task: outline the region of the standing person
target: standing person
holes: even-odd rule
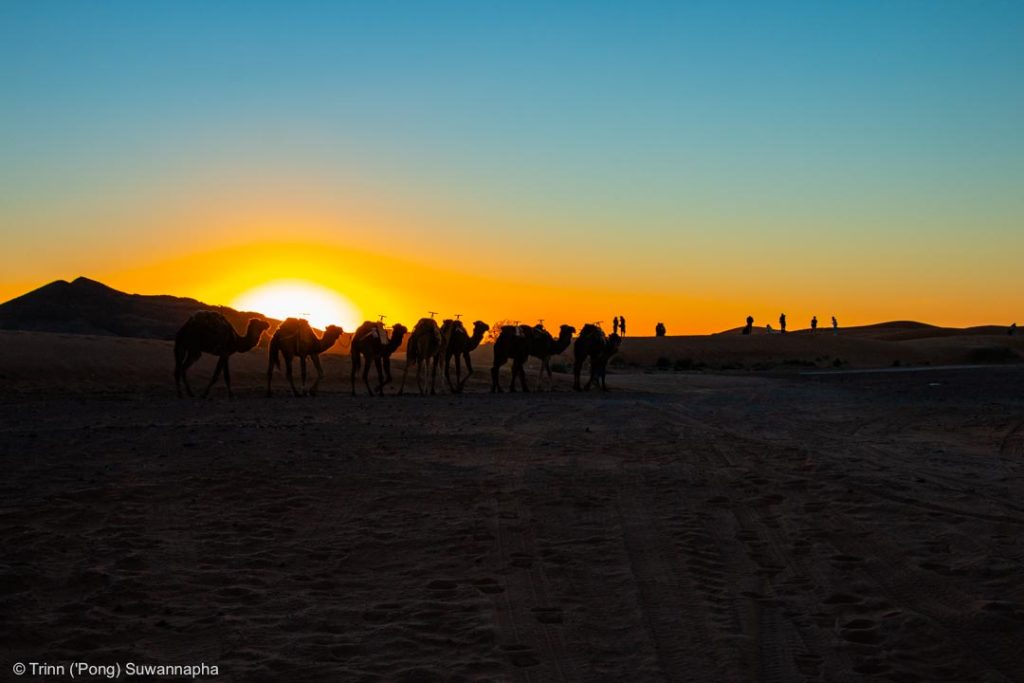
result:
[[[837,320],[835,316],[833,315],[831,319],[834,335],[837,334],[838,326]]]
[[[624,316],[619,316],[619,329],[622,337],[626,336],[626,322]]]
[[[746,335],[750,335],[751,333],[754,320],[753,316],[748,315],[746,319],[746,325],[743,329],[742,334]]]
[[[1017,328],[1017,326],[1016,322],[1015,322],[1010,325],[1010,326],[1008,330],[1008,335],[1012,336],[1014,335]]]
[[[780,329],[782,334],[786,334],[786,314],[782,313],[779,318]]]
[[[816,316],[813,316],[811,322],[811,330],[814,331],[816,330],[818,323]]]
[[[614,334],[618,334],[619,328],[619,318],[620,317],[616,316],[613,319],[613,332]]]

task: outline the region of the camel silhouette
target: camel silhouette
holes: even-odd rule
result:
[[[444,320],[441,329],[444,351],[444,373],[446,382],[451,393],[461,393],[466,383],[474,372],[470,355],[480,344],[485,334],[491,328],[485,323],[478,320],[474,322],[473,333],[471,337],[461,320]],[[456,378],[453,386],[450,375],[451,361],[455,360]],[[461,377],[461,365],[464,360],[468,372],[465,377]]]
[[[398,393],[402,396],[410,365],[416,364],[416,380],[421,395],[427,394],[422,378],[423,365],[429,362],[431,371],[430,384],[430,394],[435,395],[436,373],[440,360],[439,355],[443,352],[441,332],[436,320],[432,318],[422,318],[417,323],[409,336],[406,354],[406,363],[403,374],[402,382]]]
[[[586,324],[581,331],[574,345],[574,387],[576,391],[587,390],[596,382],[603,391],[608,391],[605,380],[608,360],[617,353],[621,342],[621,336],[615,333],[608,335],[597,325],[591,324]],[[581,387],[580,377],[583,364],[589,359],[590,365],[590,375],[587,384]]]
[[[341,326],[329,325],[324,331],[323,336],[318,338],[307,320],[295,318],[288,318],[280,325],[271,338],[268,356],[267,381],[267,397],[272,395],[271,387],[274,369],[280,367],[280,356],[284,356],[285,374],[295,396],[316,395],[317,389],[324,376],[324,372],[319,359],[319,354],[327,350],[336,342],[343,332]],[[292,359],[299,357],[301,376],[301,392],[294,384],[292,372]],[[318,375],[307,392],[306,385],[307,368],[306,363],[307,356],[311,360]]]
[[[546,371],[549,382],[549,388],[553,390],[553,379],[550,364],[550,358],[563,352],[568,348],[576,331],[575,327],[568,325],[561,325],[558,338],[554,338],[541,324],[533,327],[534,333],[529,345],[529,355],[540,359],[541,363],[537,386],[539,392],[542,388],[542,381]]]
[[[529,392],[526,380],[524,366],[530,354],[530,345],[537,330],[527,325],[507,325],[502,327],[494,345],[494,358],[491,370],[492,382],[491,393],[501,392],[498,380],[501,367],[511,359],[512,363],[512,378],[509,391],[515,392],[516,380],[519,379],[521,387],[524,392]]]
[[[399,348],[407,332],[407,328],[401,324],[395,324],[389,335],[383,322],[366,321],[354,332],[351,348],[351,395],[356,396],[356,374],[360,367],[362,359],[366,361],[361,375],[369,395],[375,394],[368,381],[371,364],[376,367],[378,378],[377,394],[382,394],[384,386],[391,383],[390,357]]]
[[[245,335],[238,335],[231,323],[220,313],[213,311],[197,311],[185,322],[176,334],[174,346],[176,388],[178,397],[182,398],[181,387],[183,383],[188,396],[193,396],[187,377],[187,371],[205,352],[218,356],[218,362],[213,375],[203,393],[203,397],[207,397],[213,385],[223,373],[229,397],[233,397],[228,360],[233,353],[244,353],[256,346],[263,333],[271,326],[267,321],[257,318],[249,319]]]

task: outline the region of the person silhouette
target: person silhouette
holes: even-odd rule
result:
[[[664,337],[666,334],[666,328],[663,322],[658,322],[656,325],[655,332],[657,337]]]
[[[621,336],[624,337],[626,333],[626,322],[624,316],[619,316],[619,328]]]
[[[779,318],[780,329],[781,333],[786,334],[786,314],[782,313]]]
[[[814,331],[816,330],[818,323],[816,316],[813,316],[811,322],[811,330]]]
[[[616,316],[613,319],[613,333],[616,334],[619,332],[619,318],[620,317]]]
[[[1009,327],[1008,331],[1008,335],[1012,336],[1014,335],[1017,328],[1017,326],[1016,322],[1013,322]]]
[[[743,329],[742,334],[746,335],[750,335],[751,333],[754,320],[753,316],[748,315],[746,319],[746,325]]]
[[[838,329],[838,325],[836,317],[833,315],[831,319],[834,334],[837,334]]]

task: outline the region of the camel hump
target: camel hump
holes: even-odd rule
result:
[[[209,331],[229,331],[233,334],[235,331],[230,322],[220,312],[207,310],[198,310],[191,315],[187,324],[198,326]]]
[[[596,325],[587,323],[580,332],[580,338],[593,336],[601,340],[602,342],[605,341],[607,336],[602,328]]]
[[[275,333],[275,336],[286,337],[298,336],[305,338],[312,334],[312,330],[307,320],[299,318],[288,318],[282,322]]]
[[[421,318],[417,323],[413,331],[418,331],[422,334],[431,331],[439,334],[439,328],[436,320],[429,318]]]

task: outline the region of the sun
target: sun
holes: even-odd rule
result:
[[[362,313],[353,303],[333,289],[306,280],[292,279],[281,279],[272,281],[246,291],[235,298],[230,305],[237,310],[257,312],[272,318],[281,319],[296,317],[307,319],[313,327],[322,329],[331,324],[342,326],[346,330],[354,330],[362,320]]]

